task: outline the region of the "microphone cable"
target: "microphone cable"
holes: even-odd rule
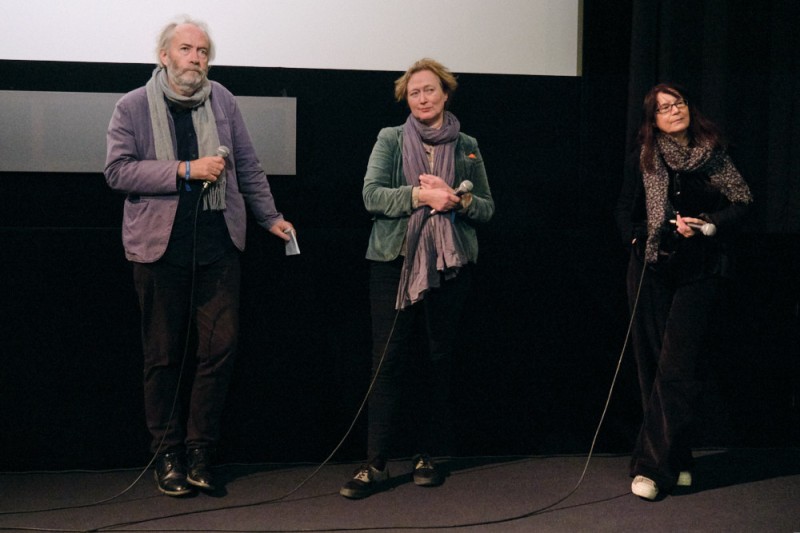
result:
[[[279,531],[286,533],[298,533],[312,531],[376,531],[399,530],[440,530],[493,525],[523,520],[551,510],[574,495],[582,485],[593,457],[598,437],[603,426],[617,382],[628,344],[636,315],[647,266],[645,261],[642,268],[623,343],[612,378],[608,393],[581,472],[575,486],[564,495],[551,503],[522,514],[490,520],[437,525],[423,525],[405,526],[399,525],[343,528],[337,527],[305,529],[284,529],[276,530],[268,529],[252,530],[252,533],[273,533]],[[327,464],[349,435],[362,411],[373,388],[386,354],[400,310],[395,313],[395,321],[366,394],[347,432],[334,450],[316,469],[293,489],[280,497],[256,502],[189,511],[128,522],[111,524],[82,532],[99,532],[114,528],[125,527],[159,520],[196,515],[203,513],[246,508],[275,503],[285,499],[296,492],[317,474]],[[228,531],[232,532],[237,530],[216,529],[212,531],[222,533]]]
[[[552,509],[568,499],[577,492],[584,480],[594,453],[595,446],[607,414],[630,337],[639,301],[647,266],[646,261],[643,265],[624,340],[601,415],[594,433],[584,466],[574,487],[562,497],[549,504],[523,514],[491,520],[432,526],[419,525],[415,526],[394,526],[351,528],[339,528],[280,530],[285,532],[320,531],[352,531],[407,530],[450,529],[507,523],[532,517]],[[295,493],[313,478],[326,466],[348,438],[365,407],[376,382],[382,366],[401,310],[397,310],[390,332],[366,393],[347,430],[339,442],[324,460],[305,478],[295,487],[281,496],[256,502],[189,511],[120,523],[116,523],[85,530],[67,530],[61,529],[58,531],[96,532],[166,519],[212,512],[245,508],[280,502]],[[156,454],[137,478],[128,488],[111,498],[90,504],[34,511],[22,511],[27,513],[88,507],[110,501],[128,492],[141,478],[156,458]],[[56,531],[51,529],[35,528],[21,528],[36,531]],[[278,530],[253,530],[265,533]],[[177,401],[173,400],[173,410]],[[16,512],[2,514],[20,514]],[[184,360],[188,351],[184,352]],[[3,526],[0,530],[8,529]],[[222,532],[227,530],[214,530]]]
[[[183,353],[181,359],[175,393],[174,393],[168,422],[161,440],[157,446],[157,450],[131,483],[121,491],[112,496],[99,500],[83,504],[17,511],[0,511],[0,516],[20,514],[30,514],[86,508],[101,505],[112,501],[124,495],[133,489],[139,482],[155,462],[160,453],[168,432],[173,423],[180,395],[180,388],[184,375],[190,340],[194,309],[196,275],[197,231],[197,223],[200,204],[206,187],[202,187],[196,203],[192,227],[192,255],[189,302],[189,313]],[[48,529],[29,528],[34,531],[52,531]],[[8,529],[5,527],[0,527],[0,531]]]
[[[642,272],[639,278],[634,302],[631,308],[629,321],[623,343],[612,378],[608,393],[595,431],[589,449],[582,471],[574,487],[562,497],[549,504],[520,515],[491,520],[440,526],[423,526],[416,529],[442,529],[470,527],[505,523],[529,518],[543,513],[564,502],[577,492],[584,480],[593,456],[595,447],[612,399],[621,367],[631,334],[638,306],[641,291],[647,266],[645,261],[642,266]],[[401,527],[396,529],[412,529],[412,528]],[[395,529],[386,527],[381,529]]]
[[[248,508],[277,503],[286,499],[298,491],[319,473],[331,460],[347,440],[366,406],[383,364],[401,310],[397,309],[391,329],[380,358],[366,392],[347,430],[333,449],[323,461],[308,475],[293,488],[280,496],[260,501],[187,511],[154,517],[135,520],[128,522],[120,522],[83,530],[64,530],[36,529],[36,531],[60,531],[64,533],[86,533],[107,531],[113,529],[132,526],[160,520],[178,518],[184,516],[193,516],[206,513]],[[282,529],[276,531],[292,532],[305,530],[290,530]],[[161,531],[187,531],[184,529],[166,530]],[[336,529],[331,530],[327,528],[323,531],[335,531]],[[383,528],[365,528],[369,529],[385,529]],[[0,531],[6,528],[0,527]],[[258,529],[252,532],[257,533]]]
[[[346,431],[325,459],[317,465],[315,469],[292,489],[282,495],[275,498],[244,504],[238,504],[185,512],[171,515],[133,521],[126,523],[117,523],[99,527],[87,531],[101,531],[108,528],[122,527],[164,519],[211,512],[244,508],[276,503],[286,499],[298,491],[319,473],[332,459],[345,443],[367,405],[368,401],[381,370],[391,341],[394,334],[398,318],[402,310],[396,309],[392,324],[381,354],[366,391]],[[424,217],[422,222],[423,226],[430,217]]]
[[[32,531],[55,531],[81,533],[102,531],[111,528],[115,528],[139,524],[169,518],[212,512],[244,508],[276,503],[286,499],[298,491],[320,472],[331,460],[344,444],[351,433],[364,410],[382,368],[389,345],[394,334],[397,320],[401,311],[399,308],[395,313],[391,328],[379,360],[369,384],[367,390],[346,431],[334,448],[322,462],[307,476],[292,489],[279,497],[256,502],[189,511],[166,516],[162,516],[123,523],[116,523],[85,530],[72,530],[40,528],[26,528]],[[197,218],[202,195],[201,191],[195,210],[193,241],[192,276],[192,291],[190,295],[190,313],[189,322],[179,378],[174,397],[170,418],[172,424],[179,395],[181,381],[188,353],[189,337],[193,307],[196,261]],[[117,494],[108,498],[85,504],[23,511],[0,512],[0,516],[15,514],[28,514],[86,508],[104,504],[116,499],[130,491],[139,482],[155,461],[158,455],[157,451],[130,485]],[[164,436],[159,444],[159,451],[166,435],[166,431]],[[0,532],[9,528],[0,526]],[[12,530],[25,528],[12,528]]]

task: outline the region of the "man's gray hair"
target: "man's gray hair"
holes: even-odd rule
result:
[[[208,54],[209,64],[213,61],[215,53],[215,48],[207,23],[193,19],[187,15],[182,15],[165,26],[160,33],[157,43],[156,52],[156,59],[157,66],[162,66],[160,56],[161,52],[168,49],[176,27],[183,24],[187,24],[194,25],[205,33],[209,43]]]

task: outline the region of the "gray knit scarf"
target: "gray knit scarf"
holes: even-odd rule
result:
[[[406,236],[407,250],[402,270],[396,301],[396,309],[403,309],[423,299],[426,292],[440,286],[440,271],[446,280],[455,277],[461,267],[468,262],[449,213],[430,215],[430,209],[421,207],[415,210],[410,217]],[[419,174],[431,173],[443,179],[452,188],[455,180],[455,147],[461,126],[456,117],[449,112],[445,112],[443,124],[439,129],[429,128],[410,114],[403,128],[402,162],[405,177],[408,185],[419,186]],[[437,147],[431,170],[422,142]]]
[[[164,99],[180,107],[192,110],[192,120],[198,144],[198,154],[215,155],[220,143],[215,118],[210,101],[211,85],[207,79],[196,93],[188,97],[178,94],[169,86],[166,68],[157,66],[146,87],[157,160],[176,160],[173,145],[167,108]],[[209,188],[203,199],[204,210],[225,210],[226,174],[224,170],[219,177]]]
[[[748,186],[725,151],[709,145],[683,146],[668,135],[660,133],[656,135],[656,149],[653,156],[653,170],[648,172],[640,153],[640,163],[643,170],[643,181],[646,201],[648,236],[645,249],[645,257],[648,264],[657,262],[662,229],[668,226],[668,220],[675,217],[676,211],[669,201],[668,196],[669,178],[667,167],[677,172],[686,172],[703,171],[707,173],[711,182],[730,202],[747,204],[752,202],[752,196]]]

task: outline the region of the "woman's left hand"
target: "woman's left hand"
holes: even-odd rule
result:
[[[446,189],[453,193],[453,191],[442,178],[431,174],[422,174],[419,176],[420,184],[421,189]]]
[[[444,180],[437,176],[429,174],[421,174],[419,178],[420,182],[419,200],[421,204],[427,205],[437,212],[445,212],[453,209],[460,204],[461,198],[455,194],[453,190]]]

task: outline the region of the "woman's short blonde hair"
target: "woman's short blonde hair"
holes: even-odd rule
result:
[[[456,78],[450,70],[439,62],[429,58],[424,58],[417,61],[399,78],[394,82],[395,90],[395,97],[398,102],[405,101],[407,94],[407,89],[410,77],[414,74],[421,71],[427,70],[431,72],[439,78],[443,91],[449,95],[455,91],[458,85]]]

